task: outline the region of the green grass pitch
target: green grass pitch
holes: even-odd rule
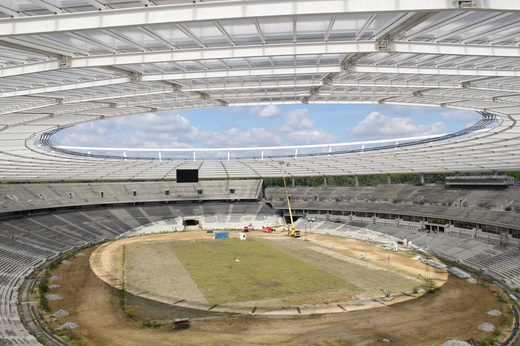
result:
[[[182,241],[170,242],[171,249],[177,257],[208,301],[213,304],[228,303],[268,299],[272,297],[282,297],[298,294],[314,294],[320,292],[335,291],[349,288],[349,283],[335,276],[274,249],[265,242],[260,240],[250,239],[243,241],[236,239],[217,239],[219,240]]]

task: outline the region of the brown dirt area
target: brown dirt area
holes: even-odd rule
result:
[[[330,301],[341,304],[351,301],[378,299],[384,297],[381,287],[386,285],[386,268],[388,251],[384,251],[379,247],[372,245],[366,246],[368,260],[363,260],[365,247],[363,243],[350,239],[319,235],[311,235],[299,240],[292,239],[280,233],[276,235],[252,232],[248,238],[268,238],[270,246],[300,260],[327,270],[335,275],[355,285],[352,290],[316,294],[290,296],[281,300],[274,296],[267,300],[246,302],[235,304],[219,305],[219,311],[230,311],[246,313],[251,311],[253,307],[273,309],[292,306],[310,306],[312,310],[305,310],[305,313],[330,312]],[[185,232],[170,234],[158,234],[120,240],[102,245],[90,256],[91,267],[95,274],[104,281],[117,288],[121,288],[122,266],[122,253],[125,246],[125,285],[126,291],[135,295],[169,304],[181,301],[180,305],[185,306],[190,305],[196,308],[206,309],[210,306],[189,275],[171,251],[166,251],[156,243],[184,240],[189,241],[203,239],[210,239],[213,235],[200,232]],[[408,252],[392,253],[392,288],[394,292],[410,291],[424,282],[419,279],[424,271],[425,265],[418,261],[411,260]],[[445,272],[436,283],[442,285],[448,276]],[[322,306],[326,311],[315,305],[328,300],[329,306]],[[411,297],[400,297],[386,304],[394,303]],[[362,308],[364,306],[349,306],[349,311]],[[156,244],[151,252],[147,246],[151,244]],[[237,237],[236,232],[231,232],[230,237]],[[333,310],[340,309],[334,305]]]
[[[60,296],[64,299],[49,302],[52,312],[62,309],[70,312],[69,316],[54,320],[44,315],[49,327],[54,328],[69,321],[76,322],[79,326],[63,338],[72,337],[71,345],[97,345],[127,346],[151,344],[156,345],[335,345],[356,346],[386,344],[383,339],[393,340],[395,345],[440,345],[445,341],[453,339],[462,340],[474,339],[480,340],[490,337],[490,333],[478,330],[479,324],[486,322],[497,325],[505,336],[511,331],[512,318],[509,304],[500,302],[495,293],[499,289],[488,284],[473,285],[463,280],[450,276],[439,291],[405,302],[394,300],[392,305],[371,309],[365,309],[336,314],[283,317],[248,316],[227,318],[192,319],[190,329],[177,331],[166,325],[156,329],[142,328],[140,322],[132,321],[123,311],[120,303],[121,293],[97,277],[91,269],[89,258],[94,249],[82,251],[87,256],[76,256],[70,259],[71,264],[61,265],[51,273],[62,278],[53,282],[61,286],[49,291]],[[306,236],[311,240],[327,246],[339,253],[347,254],[359,260],[364,254],[364,243],[329,237]],[[410,267],[410,255],[403,253],[392,254],[392,269],[410,275],[424,274],[424,264],[417,261],[416,267]],[[367,246],[367,255],[369,263],[384,267],[387,262],[387,253],[374,246]],[[200,232],[175,234],[176,237],[209,237],[204,233]],[[487,312],[494,309],[502,310],[504,316],[490,316]],[[171,318],[185,317],[182,310]],[[138,237],[127,241],[142,241],[148,237]],[[99,258],[92,266],[101,266]],[[117,275],[111,283],[117,285]],[[111,265],[117,274],[117,265]]]

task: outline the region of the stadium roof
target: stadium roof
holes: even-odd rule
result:
[[[65,180],[160,179],[175,178],[175,168],[198,168],[200,178],[225,178],[281,176],[279,159],[263,158],[208,160],[118,160],[83,157],[48,151],[36,141],[43,133],[89,121],[141,113],[187,108],[301,103],[418,105],[472,109],[498,115],[502,120],[499,126],[470,136],[400,148],[341,154],[284,158],[286,174],[293,176],[519,170],[520,166],[520,129],[517,123],[520,111],[520,2],[513,0],[344,0],[262,0],[225,1],[207,0],[0,0],[0,179],[8,181]]]

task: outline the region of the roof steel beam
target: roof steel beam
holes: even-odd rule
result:
[[[336,15],[333,15],[330,21],[329,20],[329,24],[324,36],[324,40],[326,43],[329,39],[329,35],[330,37],[331,32],[336,20]]]
[[[50,4],[44,1],[40,0],[28,0],[31,2],[54,13],[55,14],[63,13],[63,9]]]
[[[33,63],[28,63],[21,65],[9,66],[0,68],[0,77],[7,77],[21,75],[29,74],[39,72],[56,70],[60,68],[60,63],[58,59],[54,59],[56,60],[45,61]]]
[[[248,2],[240,1],[210,2],[200,3],[196,5],[188,4],[141,7],[91,12],[69,13],[62,13],[59,17],[53,16],[37,16],[13,18],[6,22],[0,22],[0,35],[18,35],[37,34],[68,31],[76,31],[159,24],[178,24],[187,22],[262,18],[305,15],[328,15],[354,13],[373,13],[375,8],[379,12],[411,12],[453,10],[458,7],[452,0],[434,0],[424,1],[404,0],[400,1],[376,0],[369,1],[357,0],[352,1],[334,0],[309,1],[303,0],[278,0],[275,7],[271,1],[260,1]],[[485,4],[481,4],[479,8],[492,8],[501,0],[488,0]],[[520,4],[514,4],[510,2],[507,7],[517,7],[520,11]],[[58,12],[58,8],[52,6],[52,12]],[[30,0],[35,1],[44,4],[39,0]]]
[[[507,34],[503,34],[508,35],[507,31],[509,30],[518,28],[518,24],[519,23],[515,22],[514,23],[497,27],[495,29],[491,30],[486,30],[475,35],[467,37],[464,37],[464,39],[461,39],[460,42],[470,42],[479,39],[488,37],[494,34],[505,32]],[[497,39],[488,41],[488,43],[493,44],[495,44],[492,42],[499,42],[505,40],[503,35],[503,37]]]
[[[173,80],[207,79],[218,78],[234,78],[271,75],[290,75],[315,74],[334,73],[341,72],[342,68],[337,65],[327,66],[297,66],[273,68],[254,69],[252,70],[247,69],[233,70],[202,71],[156,74],[146,74],[141,77],[141,81]]]
[[[364,24],[363,26],[358,32],[355,39],[356,41],[361,39],[361,38],[366,31],[372,24],[376,19],[378,16],[378,14],[377,13],[373,13]]]
[[[195,92],[193,91],[201,92],[205,91],[210,92],[215,92],[228,90],[232,90],[237,94],[244,89],[250,96],[249,90],[258,89],[271,89],[278,88],[276,89],[295,88],[306,88],[320,86],[319,80],[314,82],[309,80],[304,81],[286,80],[281,81],[261,81],[255,82],[213,83],[209,85],[205,84],[199,85],[195,84],[183,87],[182,92]]]
[[[468,26],[465,26],[457,30],[449,32],[443,35],[435,37],[435,41],[441,41],[446,38],[449,38],[461,33],[469,32],[474,29],[482,27],[486,25],[492,25],[494,22],[504,20],[513,15],[512,13],[499,13],[491,17]]]
[[[132,81],[132,76],[122,77],[111,78],[100,80],[72,83],[41,87],[32,88],[10,91],[0,92],[0,98],[9,97],[39,94],[69,90],[102,86],[125,83],[128,83]]]
[[[214,60],[232,58],[241,58],[308,55],[337,54],[343,54],[347,52],[364,53],[378,52],[375,41],[363,41],[359,42],[335,42],[304,44],[280,45],[267,45],[239,47],[226,47],[186,50],[179,51],[143,52],[80,57],[70,57],[70,68],[97,67],[165,62],[195,61],[200,60]],[[459,55],[516,57],[520,56],[520,47],[510,46],[493,46],[454,44],[443,44],[408,42],[389,42],[389,48],[391,52],[414,54],[434,54]],[[23,68],[13,67],[0,68],[0,76],[10,76],[27,72]],[[35,72],[49,71],[57,68],[55,64],[50,64],[46,62],[32,64]],[[507,76],[517,76],[516,71],[511,71]],[[458,75],[457,69],[452,69],[451,74]],[[478,75],[482,75],[480,70],[472,70]],[[419,74],[420,67],[414,72]],[[487,75],[494,75],[489,70]],[[376,69],[367,72],[378,72]],[[10,72],[3,72],[6,68]]]
[[[173,80],[178,81],[182,80],[203,79],[234,77],[234,78],[245,77],[271,75],[318,74],[333,73],[337,73],[342,71],[341,66],[318,66],[302,67],[294,66],[296,67],[276,68],[249,70],[228,70],[210,71],[152,74],[140,75],[139,80],[145,82],[156,81]],[[132,82],[132,76],[120,77],[73,83],[66,83],[55,86],[51,86],[23,89],[12,91],[0,92],[0,98],[7,97],[42,94],[52,92],[80,89],[113,85],[128,83]]]
[[[516,57],[520,56],[520,47],[516,46],[503,46],[476,44],[460,44],[444,43],[422,42],[412,42],[390,41],[389,44],[389,51],[395,53],[421,54],[442,55],[475,56],[504,57]]]
[[[55,53],[47,50],[38,49],[15,43],[11,42],[4,41],[3,39],[0,39],[0,47],[6,47],[17,51],[27,53],[25,54],[30,53],[33,55],[40,56],[42,60],[48,57],[52,57],[57,58],[60,54]]]
[[[146,50],[144,47],[129,39],[123,35],[118,33],[113,32],[109,30],[101,30],[99,31],[117,40],[125,43],[141,51]]]
[[[204,48],[208,46],[201,40],[196,36],[188,29],[184,26],[180,24],[176,24],[175,26],[188,37],[197,44],[200,48]]]
[[[108,9],[110,9],[111,8],[104,4],[103,4],[96,0],[84,0],[86,1],[90,4],[97,9],[101,11]]]
[[[59,101],[55,99],[49,99],[47,100],[42,100],[38,102],[35,102],[31,104],[25,104],[17,105],[16,107],[12,107],[0,108],[0,114],[9,114],[17,112],[21,112],[36,109],[43,108],[48,106],[55,105],[59,103]]]
[[[117,92],[101,94],[101,93],[94,96],[90,95],[72,96],[66,97],[60,100],[61,104],[66,104],[86,102],[97,101],[114,100],[134,97],[147,96],[166,94],[170,94],[175,91],[175,87],[167,87],[160,89],[154,89],[146,88],[138,89],[130,91],[122,92]]]
[[[393,30],[398,27],[402,25],[409,20],[414,18],[415,17],[415,13],[405,13],[399,18],[394,22],[387,26],[387,27],[376,33],[375,34],[372,38],[377,40],[383,38],[388,35]]]
[[[21,16],[21,13],[13,10],[4,6],[0,6],[0,12],[8,15],[14,18],[15,17]]]
[[[266,42],[265,37],[258,21],[257,18],[254,18],[254,23],[262,44],[265,44]]]
[[[150,0],[138,0],[144,5],[146,6],[144,7],[152,6],[156,5]]]
[[[330,54],[340,54],[346,52],[363,52],[367,53],[376,52],[374,41],[365,41],[361,42],[337,42],[302,44],[289,44],[234,47],[226,47],[156,52],[144,52],[82,57],[75,57],[71,59],[71,68],[110,66],[166,62],[194,61],[199,60],[213,60],[233,58],[233,59],[240,58],[287,56]]]
[[[486,134],[436,145],[444,150],[433,152],[430,147],[395,150],[396,162],[387,167],[387,152],[373,152],[351,157],[356,163],[347,171],[356,174],[413,170],[408,158],[419,157],[431,171],[474,170],[484,167],[517,167],[520,160],[517,121],[520,117],[520,48],[515,39],[516,28],[514,24],[520,16],[520,2],[513,0],[398,0],[301,0],[207,1],[194,4],[189,1],[163,0],[153,9],[144,7],[154,3],[148,0],[125,1],[126,9],[111,9],[114,0],[105,8],[106,0],[59,1],[31,0],[54,12],[63,11],[56,15],[26,0],[27,4],[0,11],[19,18],[0,18],[0,98],[0,112],[11,126],[0,129],[2,143],[8,143],[9,151],[1,156],[35,163],[22,174],[43,180],[66,164],[83,160],[41,152],[34,144],[36,133],[61,126],[72,125],[95,118],[121,116],[152,111],[233,105],[297,104],[303,101],[324,104],[395,104],[490,110],[504,119],[502,125]],[[108,170],[86,159],[73,170],[78,173],[58,173],[74,179],[92,171],[102,179],[110,179],[113,170],[121,179],[138,177],[134,171],[129,173],[123,167],[136,167],[140,164],[110,163]],[[301,163],[296,174],[317,174],[322,166],[325,175],[344,171],[345,164],[332,155],[313,158]],[[481,154],[487,148],[503,152],[493,162]],[[40,164],[54,168],[43,172],[38,171]],[[21,179],[17,171],[6,176]],[[205,176],[212,175],[202,166]]]
[[[499,77],[520,77],[520,70],[498,69],[470,69],[448,68],[420,67],[389,66],[388,66],[353,65],[348,72],[363,73],[395,74],[431,75],[443,75],[464,76]]]
[[[92,39],[93,38],[88,38],[83,35],[71,32],[69,33],[70,32],[64,34],[71,37],[72,37],[83,42],[89,43],[89,44],[100,47],[104,48],[108,51],[113,54],[117,53],[117,49],[110,45],[102,42],[101,41]]]
[[[0,46],[9,47],[18,50],[23,54],[25,52],[42,55],[42,58],[49,57],[57,57],[61,55],[67,56],[73,55],[67,50],[60,50],[56,47],[33,42],[23,41],[19,39],[15,38],[8,37],[0,38]]]
[[[149,29],[142,27],[137,27],[137,29],[150,37],[160,42],[167,47],[171,49],[179,49],[171,42],[170,42],[162,37],[158,34]]]
[[[459,21],[466,17],[471,15],[475,13],[473,12],[470,11],[466,12],[461,12],[450,18],[441,22],[435,22],[431,25],[418,31],[410,31],[413,32],[404,38],[406,40],[411,40],[418,36],[435,31],[436,30],[443,27],[455,22]]]
[[[230,36],[219,22],[215,21],[214,24],[217,28],[222,34],[232,47],[237,45],[234,41],[232,37]]]

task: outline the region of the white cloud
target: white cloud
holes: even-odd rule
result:
[[[437,115],[439,111],[438,107],[415,106],[395,105],[378,105],[377,109],[380,113],[398,115],[405,117],[412,117],[420,115],[420,116],[431,115]]]
[[[293,145],[307,145],[318,144],[335,143],[337,140],[335,136],[323,130],[319,129],[308,129],[304,130],[299,130],[291,132],[287,135]]]
[[[241,130],[237,128],[232,128],[219,132],[210,132],[201,134],[201,140],[206,147],[219,147],[223,148],[232,147],[243,147],[266,146],[275,146],[281,144],[281,137],[272,131],[264,128],[252,128],[248,130]]]
[[[218,107],[214,109],[219,113],[230,114],[237,114],[244,113],[244,107],[238,106],[231,106],[227,107]]]
[[[483,117],[475,111],[463,111],[450,109],[446,109],[441,112],[436,114],[442,119],[447,120],[451,122],[457,122],[466,124],[471,125],[478,121]]]
[[[183,131],[190,128],[189,120],[177,113],[171,113],[165,112],[163,113],[147,113],[136,116],[116,118],[113,119],[115,125],[120,126],[125,129],[132,129],[155,133]]]
[[[142,144],[142,148],[151,149],[160,149],[160,147],[158,143],[157,142],[149,141],[144,141]]]
[[[412,119],[403,117],[397,117],[393,118],[385,116],[377,112],[372,112],[367,117],[357,124],[353,128],[349,128],[345,131],[347,135],[368,140],[385,139],[390,138],[411,137],[429,135],[440,134],[445,132],[446,128],[444,122],[437,122],[433,124],[425,125],[412,123]]]
[[[263,107],[252,107],[250,111],[250,113],[258,116],[262,118],[267,118],[274,117],[278,116],[282,114],[282,111],[278,106],[274,105],[270,105]]]
[[[66,145],[96,147],[109,147],[128,148],[135,147],[158,148],[171,147],[171,143],[179,142],[186,146],[186,143],[192,141],[197,138],[199,132],[196,128],[192,127],[187,119],[178,113],[147,113],[136,116],[132,116],[112,118],[101,121],[82,124],[66,130],[53,137],[53,142],[58,145]]]
[[[391,114],[397,116],[414,118],[419,117],[423,119],[427,117],[436,118],[448,121],[451,123],[460,123],[465,126],[474,124],[481,119],[481,115],[472,110],[467,110],[444,108],[420,106],[407,106],[385,105],[381,105],[377,108],[379,112],[385,114]]]
[[[186,149],[193,148],[192,144],[180,142],[174,141],[172,141],[168,143],[162,148],[171,148],[182,149]]]
[[[445,133],[453,129],[446,127],[455,125],[457,130],[480,119],[479,115],[475,112],[423,107],[401,107],[410,115],[394,117],[399,107],[385,108],[384,113],[373,112],[357,123],[353,123],[360,116],[347,116],[342,112],[331,117],[326,111],[315,112],[310,108],[299,105],[294,107],[289,111],[284,106],[284,111],[276,105],[258,107],[244,108],[238,114],[216,115],[211,110],[197,113],[189,118],[177,112],[148,113],[136,116],[119,117],[83,124],[64,130],[52,139],[55,144],[92,147],[149,148],[191,148],[218,147],[222,148],[245,147],[263,147],[285,145],[298,145],[332,143],[339,141],[382,139],[418,136]],[[340,132],[340,128],[346,128],[345,132],[349,138],[344,139]],[[427,125],[424,119],[431,122],[435,119],[433,123]]]
[[[66,146],[104,147],[114,146],[109,137],[106,136],[107,128],[98,124],[100,123],[83,123],[72,128],[63,130],[53,137],[52,140],[54,144]]]
[[[323,129],[316,128],[314,120],[308,116],[308,109],[304,108],[297,108],[286,114],[284,125],[280,128],[280,132],[283,132],[288,145],[306,145],[330,143],[336,142],[337,140],[335,136]]]
[[[310,119],[307,115],[309,110],[301,108],[300,109],[296,109],[288,113],[286,117],[284,126],[282,127],[282,131],[289,132],[304,129],[312,129],[315,125],[314,121]]]

